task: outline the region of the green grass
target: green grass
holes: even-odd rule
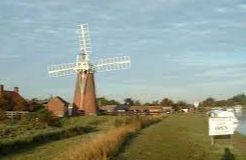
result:
[[[86,134],[73,137],[60,140],[48,143],[35,146],[32,148],[20,150],[12,154],[10,154],[1,158],[3,160],[45,160],[52,159],[58,154],[60,154],[66,152],[67,149],[71,147],[76,147],[86,139],[90,137],[96,135],[94,134],[99,134],[99,132],[95,132],[87,134]]]
[[[0,123],[0,137],[1,141],[0,142],[7,141],[14,141],[20,139],[24,137],[31,137],[40,134],[44,134],[46,133],[67,130],[71,128],[81,127],[92,126],[96,127],[98,126],[102,126],[101,123],[106,125],[105,121],[109,123],[111,118],[113,117],[105,116],[83,117],[79,116],[81,117],[77,117],[67,118],[61,119],[61,126],[59,127],[53,127],[45,125],[43,125],[39,128],[35,127],[35,122],[29,122],[21,120],[8,120]],[[115,117],[112,118],[115,119]]]
[[[14,150],[15,151],[9,154],[0,156],[0,159],[12,160],[34,160],[51,159],[57,155],[62,153],[69,149],[71,150],[71,148],[80,146],[80,145],[84,140],[96,135],[99,134],[106,132],[111,129],[119,126],[124,125],[131,121],[133,117],[119,116],[98,116],[92,117],[94,116],[90,117],[80,117],[66,118],[62,120],[62,128],[57,128],[60,129],[68,129],[72,127],[78,126],[94,126],[96,130],[95,132],[79,135],[75,135],[72,137],[64,137],[60,139],[57,139],[53,141],[49,141],[45,143],[32,143],[31,142],[29,146],[24,145],[22,149]],[[22,127],[15,124],[16,126],[14,127]],[[29,138],[33,136],[29,136],[24,138]],[[55,131],[54,127],[51,131]],[[15,147],[14,144],[13,147]]]
[[[230,145],[227,140],[217,140],[215,145],[211,146],[208,134],[208,128],[207,116],[200,114],[178,114],[176,115],[172,115],[158,123],[150,126],[140,131],[132,137],[125,147],[121,150],[122,152],[114,159],[121,160],[220,160],[223,154],[225,148],[229,148],[231,152],[236,156],[236,160],[246,160],[246,137],[236,133],[233,137],[233,145]],[[64,119],[62,123],[63,128],[68,128],[72,126],[91,125],[95,126],[98,130],[95,132],[80,135],[69,138],[62,139],[44,144],[35,144],[30,148],[24,148],[13,153],[0,158],[4,160],[34,160],[51,159],[73,148],[77,148],[83,144],[85,140],[91,139],[92,136],[99,135],[115,127],[128,123],[129,119],[128,117],[100,116],[98,117],[76,117],[69,119]]]
[[[13,120],[15,121],[9,120],[4,122],[0,124],[0,158],[2,154],[3,155],[8,154],[20,148],[27,148],[36,145],[49,142],[58,140],[75,136],[102,129],[108,126],[112,126],[113,121],[120,117],[98,116],[93,116],[89,117],[79,117],[65,118],[61,120],[61,127],[55,127],[45,126],[41,128],[36,128],[32,126],[34,122],[30,122],[19,120]]]
[[[228,147],[232,153],[236,156],[236,160],[246,160],[246,138],[238,134],[233,136],[233,145],[229,145],[228,140],[217,140],[215,145],[211,147],[210,139],[208,135],[208,124],[206,115],[196,114],[179,114],[168,117],[161,122],[157,124],[151,126],[139,132],[136,137],[131,140],[124,150],[116,159],[135,160],[220,160],[224,153],[224,149]]]

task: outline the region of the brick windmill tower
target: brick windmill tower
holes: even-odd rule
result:
[[[94,77],[94,73],[97,72],[111,71],[115,70],[128,69],[130,66],[130,57],[128,56],[109,58],[96,60],[94,64],[91,63],[89,57],[91,51],[88,26],[87,24],[80,24],[80,52],[77,56],[76,63],[69,63],[56,65],[52,65],[48,68],[48,72],[51,77],[56,77],[69,75],[76,74],[77,78],[75,86],[74,98],[73,103],[73,107],[83,112],[87,115],[96,115],[98,111],[96,100],[96,94]]]

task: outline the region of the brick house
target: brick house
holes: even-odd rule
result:
[[[14,87],[12,91],[6,90],[4,89],[4,85],[0,85],[0,98],[5,102],[4,106],[1,107],[5,107],[5,110],[12,111],[25,111],[29,110],[29,106],[27,102],[19,93],[19,89],[18,87]]]
[[[47,109],[52,112],[54,116],[61,117],[63,117],[67,115],[69,103],[62,99],[61,97],[57,96],[55,97],[54,97],[51,99],[49,101],[47,105]]]

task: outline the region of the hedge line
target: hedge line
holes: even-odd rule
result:
[[[41,144],[60,139],[72,137],[78,135],[85,133],[89,133],[90,132],[95,131],[95,127],[89,126],[72,126],[74,127],[66,128],[62,128],[54,130],[48,131],[41,133],[36,134],[29,136],[31,135],[20,137],[22,138],[5,140],[0,141],[0,155],[5,155],[12,152],[16,151],[18,149],[25,147],[25,148],[30,147],[36,144]]]

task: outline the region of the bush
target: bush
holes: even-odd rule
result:
[[[41,109],[36,112],[31,112],[29,113],[25,116],[21,118],[22,125],[23,124],[30,124],[31,121],[33,126],[33,127],[37,129],[40,129],[48,127],[46,126],[61,127],[61,122],[60,118],[52,116],[52,112],[51,112],[45,109]]]

